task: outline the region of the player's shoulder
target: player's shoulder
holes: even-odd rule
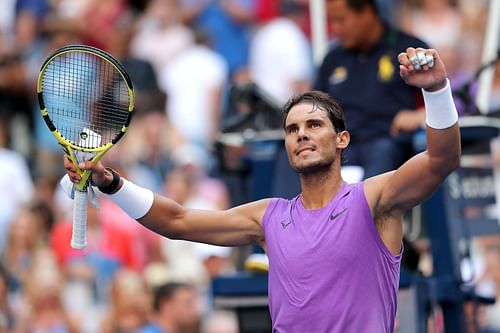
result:
[[[264,214],[274,199],[275,198],[267,198],[263,199],[260,199],[236,206],[229,210],[238,213],[242,213],[246,216],[252,217],[252,219],[257,220],[261,220]]]
[[[282,211],[289,211],[290,207],[293,203],[295,201],[301,196],[299,194],[297,197],[291,198],[275,197],[264,199],[259,200],[252,203],[256,209],[262,213],[262,217]]]
[[[279,209],[285,207],[287,207],[291,201],[290,199],[278,197],[271,197],[273,198],[268,198],[259,200],[254,202],[255,207],[257,207],[265,212],[270,210],[274,210]]]

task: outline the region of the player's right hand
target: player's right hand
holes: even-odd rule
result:
[[[94,163],[96,162],[85,161],[87,162],[81,162],[78,166],[81,171],[89,170],[92,171],[91,181],[93,185],[98,186],[98,187],[107,185],[111,183],[113,178],[112,174],[106,171],[104,166],[100,162]],[[70,179],[73,183],[77,183],[81,180],[81,176],[78,172],[76,167],[66,155],[64,157],[64,166]]]
[[[398,55],[398,60],[400,63],[400,75],[405,82],[409,85],[425,89],[429,91],[436,91],[445,87],[447,83],[447,75],[445,67],[438,53],[435,49],[414,48],[410,47]]]

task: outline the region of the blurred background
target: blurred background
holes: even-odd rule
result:
[[[40,117],[36,93],[37,74],[45,58],[57,48],[70,44],[85,44],[101,48],[120,60],[131,76],[136,92],[136,108],[130,129],[122,141],[106,155],[103,162],[136,183],[195,209],[224,209],[262,197],[298,195],[297,179],[283,162],[280,108],[290,95],[311,89],[327,47],[337,38],[327,1],[303,0],[0,0],[0,332],[132,332],[207,333],[270,332],[266,295],[266,262],[258,248],[224,248],[161,238],[129,218],[103,195],[99,197],[100,209],[89,207],[87,247],[81,251],[70,249],[72,203],[57,185],[64,174],[61,150]],[[497,114],[500,109],[500,65],[498,61],[500,5],[498,0],[378,0],[379,13],[384,20],[418,37],[440,52],[446,64],[461,117],[464,151],[462,167],[453,174],[430,201],[408,213],[405,222],[405,244],[397,332],[500,332],[500,305],[494,301],[500,294],[500,231],[496,199],[500,184],[495,176],[500,168],[500,149]],[[417,148],[425,145],[420,131],[416,131],[413,142]],[[360,179],[359,169],[346,170],[346,178]]]

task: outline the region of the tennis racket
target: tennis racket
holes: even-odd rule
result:
[[[40,110],[46,124],[76,168],[81,177],[81,181],[75,185],[73,208],[73,224],[71,246],[76,249],[83,249],[86,245],[87,211],[87,193],[91,175],[89,170],[82,171],[77,164],[83,161],[99,161],[107,151],[117,143],[127,130],[133,113],[134,101],[134,92],[131,80],[122,65],[111,55],[99,49],[83,45],[70,45],[57,50],[46,59],[42,66],[38,77],[37,90]]]

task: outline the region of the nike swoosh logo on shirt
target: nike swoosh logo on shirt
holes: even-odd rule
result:
[[[286,222],[284,221],[279,222],[281,223],[283,229],[286,229],[292,222],[290,221]]]
[[[346,211],[347,211],[347,208],[345,208],[339,212],[335,214],[333,214],[330,216],[330,220],[334,220]]]

